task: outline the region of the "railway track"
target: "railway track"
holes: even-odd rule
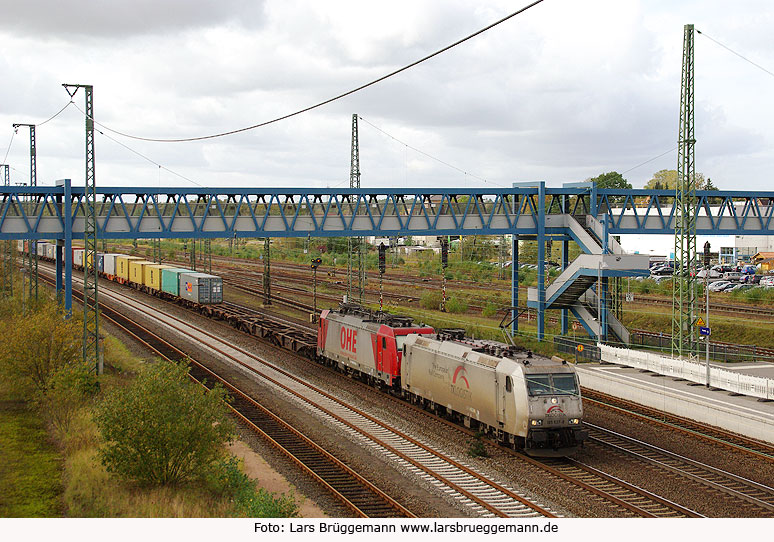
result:
[[[227,405],[234,415],[241,419],[257,434],[263,438],[329,491],[334,497],[357,516],[377,518],[402,517],[416,517],[411,512],[355,471],[244,392],[146,327],[100,302],[100,312],[102,316],[167,361],[187,361],[190,365],[190,377],[196,382],[210,390],[218,382],[228,390],[233,402]],[[74,289],[73,294],[82,302],[82,292]]]
[[[672,430],[701,439],[768,462],[774,462],[774,446],[761,441],[740,435],[712,426],[684,418],[595,391],[582,388],[584,401],[592,403],[606,409],[616,411],[629,416],[635,417],[648,423],[670,428]]]
[[[725,313],[737,315],[752,316],[750,315],[764,316],[774,318],[774,309],[752,305],[733,305],[726,303],[721,303],[712,301],[709,307],[713,313]],[[635,294],[632,303],[639,303],[651,305],[668,306],[672,306],[672,301],[669,299],[639,294]]]
[[[584,423],[590,434],[589,443],[604,448],[607,453],[613,452],[630,460],[645,464],[664,475],[691,481],[706,487],[709,491],[714,492],[717,497],[734,503],[734,507],[745,511],[745,517],[774,517],[774,489],[745,478],[632,438],[589,423]]]
[[[458,501],[477,515],[484,517],[556,517],[554,513],[542,504],[534,502],[512,488],[487,478],[461,462],[445,455],[416,439],[290,374],[267,360],[239,348],[204,330],[169,315],[161,314],[151,306],[111,290],[103,290],[100,297],[111,299],[144,316],[155,320],[158,326],[187,336],[187,340],[196,341],[199,347],[229,360],[247,374],[275,388],[277,392],[304,404],[304,408],[314,411],[316,415],[362,444],[373,448],[428,484],[435,486],[448,496]]]
[[[575,460],[564,459],[541,462],[544,470],[603,498],[633,515],[644,517],[699,517],[696,512],[641,489]],[[685,458],[679,458],[683,466],[677,467],[674,463],[678,458],[670,458],[671,463],[664,459],[664,450],[659,459],[648,458],[647,461],[663,470],[668,470],[672,476],[680,476],[723,494],[724,498],[738,499],[751,516],[771,515],[774,508],[774,496],[770,488]],[[422,471],[432,479],[436,475],[402,455],[401,446],[389,443],[381,443],[381,448],[390,452],[407,468],[416,472]],[[620,435],[618,444],[604,444],[613,448],[618,453],[642,459],[654,454],[655,447],[651,446],[648,455],[642,452],[645,443],[639,443],[639,451],[627,449],[619,443],[623,439],[629,439],[629,449],[636,440]],[[362,418],[333,417],[336,422],[349,428],[356,439],[366,436],[356,428],[363,426]],[[496,510],[482,506],[480,512],[484,514],[500,515]],[[460,494],[467,498],[475,494],[466,495],[464,486]],[[593,427],[599,433],[603,433],[605,429]],[[602,439],[595,436],[595,442],[603,443]],[[696,430],[690,430],[690,434],[696,434]],[[536,461],[531,458],[524,458],[528,461]],[[773,460],[774,455],[766,454]],[[745,450],[750,447],[748,442]],[[419,411],[424,411],[412,406]]]

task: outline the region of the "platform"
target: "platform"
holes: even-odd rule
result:
[[[724,390],[709,389],[704,386],[667,376],[661,376],[648,371],[606,363],[581,363],[577,367],[581,385],[590,389],[632,401],[637,403],[708,424],[774,444],[774,401],[759,401],[756,397],[736,395]],[[774,378],[774,364],[762,362],[733,364],[712,364],[712,366],[751,375]]]

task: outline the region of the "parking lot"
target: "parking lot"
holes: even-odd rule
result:
[[[754,265],[744,265],[736,266],[716,265],[706,269],[698,266],[695,276],[702,282],[709,281],[709,291],[718,292],[728,292],[758,288],[774,288],[774,274],[762,274]],[[675,273],[673,262],[658,262],[651,265],[650,276],[638,280],[645,280],[649,279],[659,283],[672,280]]]

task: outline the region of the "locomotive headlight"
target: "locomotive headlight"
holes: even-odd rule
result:
[[[580,419],[576,418],[571,418],[573,419],[569,419],[568,422],[571,425],[576,425],[580,423]]]
[[[532,420],[531,421],[531,425],[534,426],[541,426],[543,421],[542,419],[534,419]]]

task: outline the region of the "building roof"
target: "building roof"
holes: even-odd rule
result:
[[[774,258],[774,252],[758,252],[752,257],[752,261],[758,263],[763,261],[767,261],[773,258]]]

